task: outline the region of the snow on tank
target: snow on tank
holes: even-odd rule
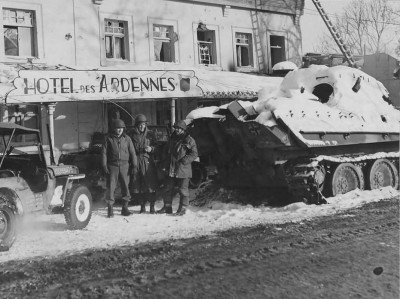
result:
[[[390,105],[388,92],[382,83],[358,69],[342,66],[329,67],[317,65],[313,65],[307,68],[291,71],[284,78],[278,89],[274,90],[269,87],[259,91],[259,99],[254,102],[238,101],[249,115],[258,115],[253,121],[269,127],[277,126],[276,119],[281,119],[297,137],[309,146],[328,145],[325,140],[305,140],[300,133],[314,132],[331,133],[351,132],[356,133],[398,133],[400,124],[400,112]],[[188,118],[212,117],[210,115],[225,107],[209,107],[205,110],[198,109],[189,114]]]
[[[301,139],[299,132],[313,132],[318,131],[327,133],[332,132],[374,132],[399,133],[400,112],[388,103],[389,95],[383,84],[360,70],[343,66],[330,67],[313,65],[309,68],[291,72],[285,77],[277,93],[273,96],[263,89],[259,93],[259,99],[251,105],[253,110],[260,115],[254,120],[267,126],[275,125],[272,115],[283,120],[290,129]],[[311,141],[302,140],[307,143]]]

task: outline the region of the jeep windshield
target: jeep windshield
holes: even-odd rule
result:
[[[26,161],[27,165],[32,166],[32,163],[39,167],[45,165],[44,156],[40,144],[40,137],[38,130],[31,129],[10,123],[0,123],[0,169],[8,168],[12,168],[15,163],[18,159],[20,165],[22,161]]]

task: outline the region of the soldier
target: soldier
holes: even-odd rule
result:
[[[124,216],[129,216],[131,213],[128,208],[128,204],[130,199],[129,184],[129,172],[130,166],[132,175],[136,175],[137,165],[137,158],[131,138],[124,133],[125,125],[121,119],[114,119],[112,122],[112,132],[106,136],[102,149],[102,166],[104,171],[108,177],[108,190],[106,200],[108,207],[108,212],[107,217],[110,218],[114,216],[113,210],[113,206],[115,202],[114,194],[118,180],[119,180],[123,198],[123,206],[120,214]]]
[[[174,131],[170,138],[167,150],[168,150],[168,164],[166,170],[168,173],[168,179],[167,188],[168,192],[164,199],[164,207],[156,213],[163,213],[172,214],[172,202],[175,197],[180,196],[179,206],[176,215],[180,216],[184,215],[189,202],[189,181],[192,176],[192,169],[191,164],[198,156],[197,148],[195,140],[187,133],[187,128],[186,124],[182,119],[174,124]],[[177,187],[178,191],[177,193],[175,187]]]
[[[157,178],[157,172],[153,156],[155,148],[151,143],[148,137],[147,119],[145,115],[140,114],[135,117],[135,126],[131,133],[131,136],[138,160],[138,172],[133,181],[132,182],[132,191],[139,196],[141,205],[140,213],[146,212],[145,204],[147,200],[150,202],[150,213],[154,215],[155,211],[154,206],[156,198]]]

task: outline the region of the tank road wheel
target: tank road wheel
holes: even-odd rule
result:
[[[367,175],[368,181],[368,186],[371,190],[373,189],[377,189],[382,187],[391,186],[397,190],[399,182],[398,172],[394,164],[386,159],[378,159],[372,163],[368,169],[368,173]]]
[[[14,208],[6,201],[2,199],[3,195],[0,194],[0,251],[7,251],[11,247],[14,242],[16,238],[16,232],[17,220]]]
[[[92,210],[92,197],[90,192],[86,186],[76,184],[71,189],[67,194],[66,199],[64,206],[64,214],[67,225],[72,230],[82,229],[86,227],[89,222],[91,218]]]
[[[339,194],[344,194],[357,188],[363,190],[364,188],[364,178],[361,169],[357,166],[350,163],[342,163],[337,166],[334,172],[330,182],[330,192],[333,197]]]

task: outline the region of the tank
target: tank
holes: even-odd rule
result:
[[[359,70],[344,66],[329,67],[323,66],[311,66],[311,67],[289,72],[277,88],[260,90],[257,101],[251,102],[237,100],[223,106],[201,108],[191,111],[187,117],[191,133],[197,143],[201,161],[207,165],[214,165],[223,184],[228,187],[257,187],[266,188],[279,186],[288,188],[295,198],[310,203],[317,204],[325,202],[325,198],[346,193],[355,189],[375,189],[387,186],[399,189],[399,142],[400,112],[391,105],[388,92],[381,82]]]

